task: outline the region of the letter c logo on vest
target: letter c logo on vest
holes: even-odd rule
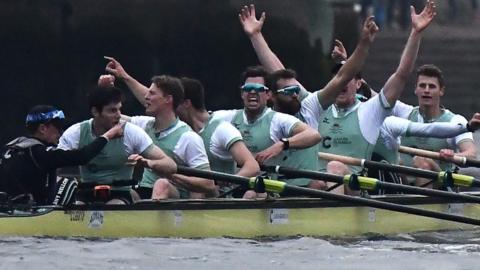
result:
[[[331,147],[330,140],[331,142],[332,138],[328,136],[326,138],[325,136],[322,142],[322,146],[327,149]]]

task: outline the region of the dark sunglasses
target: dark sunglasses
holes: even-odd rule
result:
[[[277,93],[279,93],[287,96],[291,96],[295,94],[299,94],[301,89],[300,88],[298,85],[292,85],[294,86],[289,86],[282,88],[278,90],[277,89]]]
[[[262,92],[268,90],[268,89],[265,85],[257,83],[247,83],[240,87],[242,91],[247,92],[253,91],[258,92]]]

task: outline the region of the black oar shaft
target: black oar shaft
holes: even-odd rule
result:
[[[369,199],[358,197],[349,196],[336,194],[323,191],[289,185],[282,182],[271,180],[266,180],[265,184],[267,191],[274,192],[290,192],[302,196],[308,196],[358,204],[362,206],[366,206],[405,213],[434,218],[457,222],[474,225],[480,225],[480,220],[467,217],[454,215],[422,209],[396,204]],[[210,179],[214,178],[214,179],[246,186],[250,186],[250,180],[249,178],[210,171],[206,171],[180,166],[178,166],[177,171],[179,174]],[[331,179],[339,179],[338,177],[343,181],[343,177],[324,174],[325,177],[331,177]]]
[[[340,195],[323,191],[310,189],[306,188],[287,185],[284,190],[294,194],[328,199],[353,203],[376,208],[394,211],[428,217],[441,219],[458,222],[474,225],[480,225],[480,220],[462,216],[453,215],[445,213],[431,211],[402,205],[368,199],[357,197]]]
[[[403,185],[385,182],[379,181],[378,180],[377,184],[379,188],[391,191],[396,191],[408,193],[412,194],[416,194],[428,196],[448,198],[453,200],[465,202],[480,203],[480,197],[457,193],[438,190]]]
[[[418,169],[399,165],[396,165],[373,161],[365,160],[363,164],[366,168],[380,169],[414,176],[431,179],[437,179],[439,174],[432,171],[422,169]]]
[[[413,176],[437,180],[439,179],[439,172],[435,172],[427,170],[398,165],[384,163],[366,160],[363,160],[363,167],[368,168],[374,169],[378,169],[390,171],[398,173],[401,173]],[[456,185],[458,179],[463,178],[469,178],[464,184],[465,186],[472,187],[480,187],[480,181],[469,176],[457,174],[453,174],[454,182]]]
[[[465,162],[464,167],[475,167],[480,168],[480,160],[473,159],[467,158]]]
[[[476,203],[480,203],[480,197],[470,195],[430,189],[416,187],[398,184],[383,182],[376,179],[368,178],[364,178],[375,182],[376,187],[379,188],[391,191],[395,191],[406,192],[406,193],[440,197],[461,201],[471,202]],[[344,182],[344,176],[338,176],[326,173],[322,173],[314,171],[304,170],[295,169],[286,167],[280,167],[264,166],[261,168],[270,171],[275,171],[288,177],[303,177],[313,179],[317,179],[331,182],[342,183]]]
[[[330,161],[335,160],[339,161],[343,163],[355,166],[361,166],[366,168],[377,169],[395,172],[430,179],[441,182],[443,185],[448,186],[452,185],[468,187],[480,187],[480,181],[471,176],[447,172],[435,172],[427,170],[392,164],[361,159],[328,153],[318,152],[319,158]]]

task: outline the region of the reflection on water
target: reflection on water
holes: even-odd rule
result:
[[[448,269],[476,269],[480,256],[480,231],[452,231],[397,235],[388,237],[377,235],[349,238],[319,239],[306,237],[291,239],[263,239],[253,240],[218,238],[214,239],[194,239],[138,238],[122,239],[72,238],[0,238],[0,269],[23,269],[31,266],[37,269],[215,269],[249,269],[253,268],[280,269],[424,269],[433,267],[437,270]]]

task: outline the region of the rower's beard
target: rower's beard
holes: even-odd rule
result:
[[[293,100],[286,102],[279,99],[276,100],[275,109],[276,111],[291,115],[295,115],[296,114],[300,111],[301,105],[299,101],[297,100]]]

